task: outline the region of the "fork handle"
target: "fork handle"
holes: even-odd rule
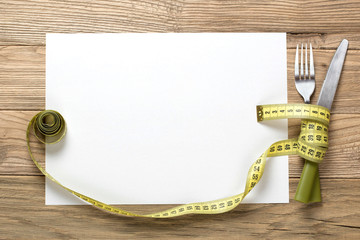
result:
[[[314,202],[321,202],[321,198],[320,181],[319,175],[318,164],[307,160],[306,161],[305,159],[304,166],[298,186],[296,192],[294,199],[297,201],[305,203]],[[310,100],[311,99],[303,97],[306,104],[310,104]]]

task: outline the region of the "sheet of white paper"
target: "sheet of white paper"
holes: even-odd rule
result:
[[[250,166],[273,142],[287,138],[287,120],[257,123],[255,105],[287,102],[286,49],[286,33],[268,33],[126,34],[46,34],[46,108],[59,111],[67,122],[67,134],[63,142],[46,147],[46,170],[66,186],[98,200],[112,204],[176,204],[212,200],[229,196],[243,192],[247,173]],[[287,156],[269,159],[262,180],[246,198],[245,202],[262,203],[288,202],[288,164]],[[84,204],[79,200],[48,180],[46,186],[46,204]]]

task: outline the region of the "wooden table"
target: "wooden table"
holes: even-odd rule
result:
[[[360,59],[360,2],[355,0],[339,1],[298,1],[286,0],[273,3],[269,1],[222,0],[164,0],[74,1],[2,0],[0,4],[0,172],[0,239],[25,239],[112,238],[175,238],[228,239],[237,238],[254,239],[258,238],[309,239],[360,239],[360,120]],[[295,47],[297,43],[308,42],[313,43],[317,83],[316,92],[312,99],[315,103],[328,66],[337,46],[343,38],[349,39],[349,50],[333,106],[330,130],[330,147],[324,163],[320,167],[323,202],[315,204],[302,204],[292,200],[287,204],[245,204],[228,213],[217,215],[193,215],[170,219],[147,219],[119,217],[97,210],[90,206],[44,206],[44,179],[32,162],[27,152],[25,134],[27,123],[34,114],[45,107],[45,34],[50,32],[76,33],[81,32],[287,32],[288,62],[288,102],[303,102],[294,87],[293,70]],[[290,169],[290,197],[294,195],[303,164],[299,157],[291,157],[289,161]],[[148,205],[144,206],[127,206],[127,209],[142,212],[150,212],[168,207]],[[295,137],[299,131],[299,121],[289,121],[289,137]],[[43,157],[44,146],[36,145],[36,151]]]

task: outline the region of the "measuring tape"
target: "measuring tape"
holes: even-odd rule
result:
[[[263,105],[257,106],[257,121],[292,118],[301,118],[301,131],[298,138],[290,139],[277,142],[271,145],[251,166],[248,172],[244,192],[230,197],[206,202],[193,203],[182,205],[163,211],[151,214],[138,214],[126,211],[91,198],[64,186],[49,174],[38,162],[34,157],[30,145],[30,133],[32,132],[41,143],[48,144],[53,144],[58,142],[65,136],[66,130],[66,126],[64,118],[58,112],[51,110],[45,110],[35,115],[29,122],[26,135],[28,151],[34,163],[41,172],[48,178],[63,188],[79,198],[99,208],[112,213],[122,215],[138,217],[159,218],[166,218],[179,216],[189,214],[217,214],[226,212],[231,210],[240,204],[245,197],[256,185],[260,180],[263,174],[267,157],[272,157],[284,155],[298,155],[310,161],[320,163],[323,159],[328,146],[328,128],[330,117],[330,113],[328,109],[322,106],[305,104],[276,104],[272,105]]]

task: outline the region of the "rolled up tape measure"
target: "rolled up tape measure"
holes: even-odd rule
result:
[[[138,214],[126,211],[86,196],[63,185],[50,175],[38,162],[33,155],[30,145],[30,135],[32,131],[37,139],[43,143],[52,144],[59,142],[65,136],[66,130],[66,124],[64,119],[59,112],[51,110],[46,110],[38,113],[29,122],[26,135],[28,151],[34,163],[41,172],[49,179],[79,198],[103,210],[116,214],[136,217],[159,218],[167,218],[190,214],[217,214],[226,212],[231,210],[238,206],[246,196],[256,185],[260,180],[263,174],[267,157],[272,157],[284,155],[298,155],[310,161],[320,163],[323,159],[328,146],[328,128],[330,117],[330,113],[328,109],[322,106],[305,104],[277,104],[273,105],[263,105],[257,106],[257,117],[258,121],[292,118],[301,118],[301,130],[299,138],[284,140],[274,143],[252,164],[248,172],[244,192],[227,198],[204,202],[186,204],[162,211],[150,214]]]

